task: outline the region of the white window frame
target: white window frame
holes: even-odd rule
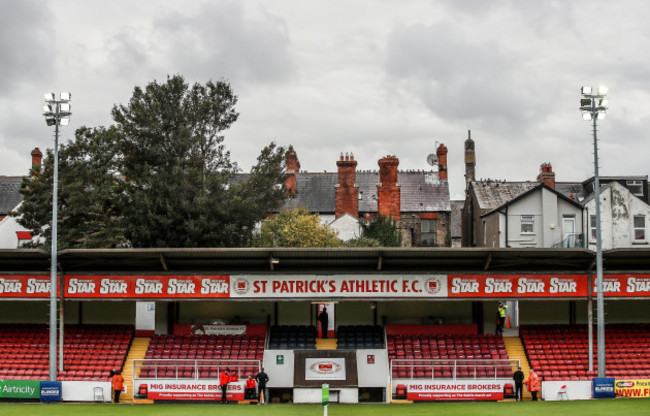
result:
[[[643,181],[633,180],[629,180],[631,181],[626,181],[627,188],[631,191],[630,192],[637,196],[642,196],[644,195],[643,188]],[[637,187],[638,187],[638,192],[633,189]]]
[[[520,216],[521,224],[521,234],[524,235],[534,235],[535,233],[535,226],[534,215],[522,215]],[[525,231],[524,228],[525,225],[530,225],[531,227],[531,231]]]
[[[646,234],[647,223],[645,215],[635,215],[633,218],[633,241],[636,242],[645,242],[647,239],[647,232]],[[638,226],[637,223],[637,219],[642,219],[643,223],[642,226]],[[637,231],[641,231],[642,235],[642,238],[637,237]]]
[[[589,221],[589,225],[590,235],[591,242],[595,243],[597,238],[597,232],[596,215],[590,215]]]

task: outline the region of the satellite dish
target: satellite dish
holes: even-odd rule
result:
[[[427,163],[432,166],[436,166],[438,162],[438,158],[436,154],[429,154],[427,157]]]

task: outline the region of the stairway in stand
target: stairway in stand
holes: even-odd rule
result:
[[[337,348],[337,339],[335,338],[327,338],[325,339],[319,338],[316,339],[316,343],[315,345],[317,350],[336,350]]]
[[[133,339],[122,373],[124,380],[124,384],[128,392],[120,394],[120,403],[134,403],[133,396],[133,360],[138,359],[144,359],[150,342],[150,338],[141,337],[137,337]],[[143,400],[137,400],[138,403],[153,403],[153,401]]]
[[[525,352],[521,339],[517,336],[504,336],[503,339],[506,350],[510,359],[515,360],[517,359],[520,360],[521,369],[525,376],[525,380],[527,380],[529,376],[530,366],[527,358]],[[532,398],[531,394],[527,391],[524,385],[523,394],[523,400],[531,400]],[[513,371],[517,369],[513,369]],[[513,385],[514,387],[514,380]]]

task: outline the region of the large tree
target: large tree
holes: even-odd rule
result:
[[[61,145],[59,155],[59,244],[60,248],[133,247],[235,247],[248,245],[256,223],[264,219],[267,212],[279,208],[286,196],[284,164],[286,150],[271,143],[262,150],[250,174],[240,174],[224,145],[223,132],[239,117],[234,107],[237,99],[228,83],[224,81],[189,86],[181,76],[175,76],[162,83],[152,82],[143,89],[136,87],[128,104],[115,106],[112,112],[116,125],[109,128],[80,128],[71,142]],[[42,171],[23,182],[24,202],[17,213],[20,223],[42,239],[47,247],[50,243],[51,193],[52,185],[52,152],[48,151]]]
[[[60,249],[73,248],[106,248],[123,246],[125,242],[117,200],[123,183],[119,170],[122,159],[115,145],[117,134],[115,129],[80,127],[75,133],[74,139],[59,147],[58,237],[58,245]],[[48,148],[43,165],[36,167],[32,175],[24,178],[21,189],[24,199],[16,213],[18,223],[31,230],[33,235],[38,239],[36,246],[50,246],[51,234],[53,165],[53,152]]]
[[[114,107],[112,113],[121,136],[118,142],[124,157],[123,172],[126,179],[121,207],[124,215],[125,236],[133,247],[193,247],[242,246],[248,243],[256,222],[262,220],[266,212],[278,208],[285,198],[284,177],[284,149],[272,143],[263,149],[256,165],[248,175],[238,176],[236,163],[231,162],[229,152],[225,149],[223,133],[239,118],[235,108],[238,99],[227,82],[221,81],[189,86],[181,76],[173,76],[163,83],[152,82],[143,89],[136,87],[128,104]]]

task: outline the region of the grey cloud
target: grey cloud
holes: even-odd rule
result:
[[[33,0],[5,2],[0,18],[0,55],[2,59],[2,65],[0,65],[0,89],[6,94],[21,85],[29,82],[52,71],[54,39],[52,37],[55,33],[52,26],[52,17],[48,9],[48,3]]]
[[[146,70],[150,67],[167,68],[167,74],[180,73],[190,79],[216,79],[224,77],[234,82],[251,83],[265,83],[285,80],[292,71],[292,60],[289,51],[289,39],[286,26],[282,21],[261,9],[253,16],[246,14],[242,5],[238,2],[223,1],[216,3],[204,3],[195,14],[168,13],[153,20],[151,27],[125,29],[111,40],[111,46],[118,59],[122,71],[128,72],[135,61]]]

